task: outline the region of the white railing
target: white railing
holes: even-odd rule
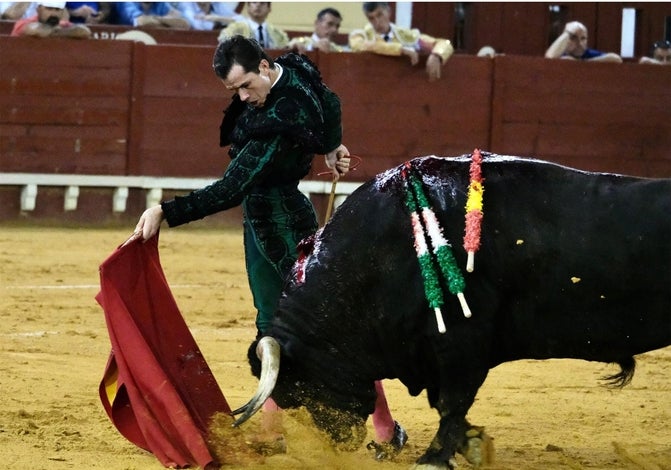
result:
[[[114,188],[113,196],[113,212],[125,212],[130,187],[146,190],[146,207],[150,207],[159,203],[162,198],[163,190],[168,189],[181,191],[198,189],[213,183],[217,179],[209,178],[186,178],[172,177],[93,175],[71,174],[15,173],[0,173],[0,186],[21,186],[20,205],[21,211],[31,211],[35,209],[39,186],[57,186],[65,188],[63,209],[67,211],[76,210],[78,201],[80,187],[91,187]],[[300,182],[299,188],[308,198],[312,194],[330,194],[332,186],[330,181],[305,180]],[[336,186],[334,204],[335,208],[350,194],[363,183],[357,182],[339,182]]]

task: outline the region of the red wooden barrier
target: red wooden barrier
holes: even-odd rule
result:
[[[454,56],[443,70],[443,76],[440,81],[429,83],[423,63],[413,68],[405,58],[384,57],[368,54],[320,54],[319,65],[326,82],[341,97],[343,112],[344,140],[351,152],[364,157],[364,164],[353,177],[364,180],[388,168],[402,163],[412,157],[430,154],[447,155],[458,155],[472,151],[474,147],[489,148],[489,129],[491,116],[492,60],[467,56]]]
[[[134,44],[124,41],[75,41],[62,39],[44,40],[29,38],[0,37],[0,159],[0,171],[113,174],[125,174],[126,167],[131,81],[133,71],[132,54]]]
[[[365,54],[314,54],[310,57],[318,64],[326,82],[340,95],[343,106],[344,142],[352,152],[365,158],[362,166],[347,179],[359,182],[417,155],[460,155],[476,147],[500,153],[546,159],[582,169],[671,178],[671,67],[624,64],[582,63],[509,55],[489,59],[458,55],[451,58],[440,81],[429,84],[423,66],[411,67],[405,58],[391,58]],[[211,70],[213,46],[146,45],[124,41],[81,41],[0,37],[0,172],[11,172],[208,177],[219,177],[228,163],[227,150],[218,147],[218,132],[223,109],[229,103],[229,94]],[[16,187],[2,206],[16,215]],[[142,207],[142,195],[130,195],[128,204]],[[324,169],[320,158],[314,172]]]
[[[645,176],[671,176],[671,87],[671,67],[657,67],[635,64],[606,64],[544,59],[516,56],[495,58],[495,74],[491,148],[497,152],[536,157],[587,170],[613,172]]]
[[[220,175],[228,162],[227,152],[219,147],[219,126],[224,108],[230,99],[230,95],[212,71],[212,61],[213,47],[179,46],[145,46],[134,68],[136,75],[134,83],[132,123],[128,173],[139,175],[187,176],[199,176]]]

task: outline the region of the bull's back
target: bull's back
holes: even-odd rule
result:
[[[520,160],[483,163],[485,193],[482,247],[473,278],[476,289],[479,282],[496,284],[499,305],[495,320],[500,328],[502,350],[514,358],[574,357],[595,360],[616,361],[624,357],[671,344],[671,180],[654,180],[584,172],[542,162]]]
[[[481,166],[484,189],[481,246],[477,253],[474,273],[465,272],[466,253],[462,246],[465,226],[465,206],[468,193],[470,158],[425,158],[414,160],[411,166],[422,176],[423,185],[466,282],[465,296],[473,313],[473,319],[462,318],[459,304],[443,284],[446,299],[447,327],[455,333],[445,341],[481,343],[491,333],[495,346],[487,353],[496,361],[526,358],[572,357],[609,362],[671,344],[671,180],[638,178],[620,175],[585,172],[542,161],[487,154]],[[405,190],[401,175],[386,175],[378,181],[386,182],[382,189],[402,198]]]

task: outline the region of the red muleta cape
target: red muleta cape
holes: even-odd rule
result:
[[[101,401],[110,419],[123,436],[138,446],[153,453],[165,467],[182,468],[194,465],[204,468],[217,465],[206,443],[209,422],[215,412],[230,413],[230,408],[185,322],[174,300],[159,261],[157,235],[145,242],[137,240],[117,249],[100,266],[100,291],[96,297],[104,312],[112,348],[99,390]]]

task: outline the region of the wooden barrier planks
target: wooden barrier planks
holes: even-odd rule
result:
[[[405,57],[384,57],[366,53],[319,55],[319,65],[326,82],[341,98],[343,113],[344,141],[350,151],[365,158],[364,163],[354,177],[365,179],[416,156],[431,154],[458,155],[472,151],[474,147],[488,148],[492,81],[492,60],[463,56],[453,57],[443,69],[443,77],[437,82],[428,82],[423,61],[413,68]]]
[[[405,57],[383,57],[370,54],[310,54],[328,85],[341,96],[343,107],[344,143],[365,161],[348,179],[359,182],[417,155],[461,155],[476,147],[500,153],[541,158],[584,169],[647,176],[671,176],[671,90],[671,68],[632,64],[596,64],[507,55],[489,59],[455,54],[443,69],[444,75],[438,82],[428,82],[423,63],[413,68]],[[1,37],[0,46],[0,172],[20,172],[197,177],[218,177],[228,164],[227,149],[218,147],[219,123],[230,96],[211,70],[213,46],[147,45],[122,41],[75,41]]]
[[[144,48],[143,60],[138,62],[136,69],[142,69],[136,77],[134,103],[141,103],[140,109],[133,112],[132,127],[135,139],[139,139],[139,145],[133,147],[129,157],[133,167],[132,174],[174,176],[186,176],[221,175],[229,161],[227,150],[219,147],[219,126],[224,108],[228,105],[231,96],[212,71],[213,47],[195,46],[152,46]]]
[[[0,37],[0,153],[3,171],[124,174],[126,165],[130,86],[132,73],[131,52],[133,43],[105,41],[95,42],[60,39],[44,40],[29,38]]]
[[[492,129],[492,149],[498,152],[542,158],[586,170],[615,172],[643,176],[671,176],[671,86],[671,69],[634,64],[605,64],[511,56],[496,58]]]

